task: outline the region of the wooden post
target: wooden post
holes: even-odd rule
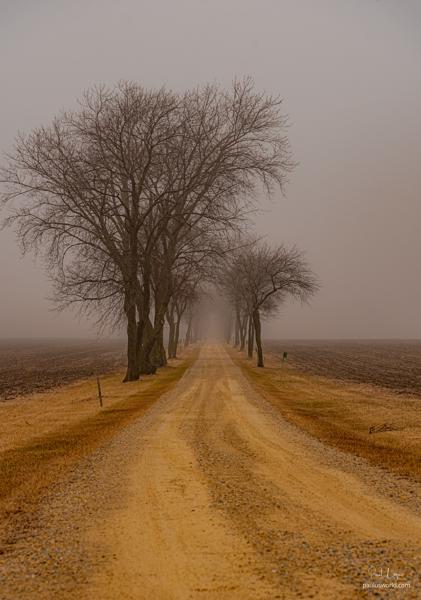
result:
[[[100,407],[103,407],[103,401],[101,387],[100,381],[99,377],[97,377],[97,381],[98,393],[100,403]]]

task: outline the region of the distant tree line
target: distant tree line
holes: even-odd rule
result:
[[[124,324],[127,332],[127,370],[124,381],[138,380],[140,373],[152,373],[177,354],[182,320],[186,323],[185,344],[193,339],[203,282],[216,280],[235,308],[235,332],[243,347],[246,333],[255,337],[262,365],[260,319],[272,311],[276,302],[287,294],[304,298],[311,294],[314,283],[298,252],[251,244],[243,251],[233,249],[233,242],[246,227],[248,210],[256,203],[257,191],[281,188],[294,165],[285,131],[286,119],[280,112],[281,99],[256,92],[250,80],[235,81],[228,91],[213,84],[179,93],[167,89],[149,90],[130,82],[122,82],[114,88],[94,87],[82,97],[78,109],[60,113],[50,125],[17,137],[15,149],[1,170],[2,200],[10,212],[5,224],[14,225],[24,251],[34,250],[44,257],[54,288],[54,300],[60,308],[76,305],[97,318],[99,326]],[[258,277],[265,271],[272,282],[273,292]],[[166,320],[169,327],[169,341],[165,351],[163,333]],[[234,291],[231,287],[230,276],[239,284]],[[262,271],[262,263],[273,265]]]

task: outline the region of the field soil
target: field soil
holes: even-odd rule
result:
[[[377,341],[368,340],[364,341],[309,341],[285,340],[283,341],[270,341],[265,344],[267,350],[280,360],[284,351],[288,352],[288,363],[300,370],[311,374],[333,378],[346,382],[350,382],[375,385],[405,396],[412,395],[421,398],[421,342],[417,340],[389,341],[385,340]]]
[[[1,546],[0,597],[8,600],[40,598],[162,599],[247,600],[282,598],[369,598],[374,594],[363,586],[378,584],[406,585],[403,591],[390,588],[374,591],[378,597],[419,598],[421,530],[419,484],[415,480],[375,466],[368,460],[318,440],[284,418],[278,408],[244,370],[243,360],[232,359],[224,346],[208,344],[202,347],[199,356],[176,385],[82,460],[47,491],[28,520],[17,521],[13,537]]]
[[[0,402],[36,392],[42,392],[96,374],[102,375],[113,372],[124,365],[124,342],[118,340],[0,340]]]

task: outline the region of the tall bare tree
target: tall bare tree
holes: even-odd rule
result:
[[[17,224],[18,237],[25,251],[34,248],[47,256],[50,271],[60,270],[65,289],[75,280],[86,291],[91,283],[97,286],[95,299],[104,298],[103,285],[108,288],[111,274],[122,294],[122,304],[127,324],[128,346],[128,364],[125,380],[137,379],[139,375],[136,310],[141,290],[139,279],[141,252],[139,237],[141,226],[150,216],[159,200],[148,193],[151,182],[159,180],[160,156],[169,137],[175,135],[175,114],[178,108],[178,97],[164,90],[150,92],[134,84],[122,83],[112,90],[95,88],[84,95],[79,111],[62,113],[50,126],[37,129],[30,134],[18,138],[15,152],[2,172],[2,179],[8,186],[3,196],[5,201],[15,200],[14,211],[7,222]],[[81,299],[89,297],[82,293]]]
[[[303,255],[297,248],[287,248],[283,245],[273,248],[266,243],[256,242],[245,247],[243,251],[235,256],[226,269],[225,286],[232,303],[233,294],[235,288],[234,303],[239,298],[243,298],[248,314],[248,353],[251,358],[255,339],[257,354],[257,366],[264,367],[264,362],[261,331],[261,322],[262,316],[269,316],[289,297],[296,298],[303,302],[307,301],[318,289],[318,284]]]

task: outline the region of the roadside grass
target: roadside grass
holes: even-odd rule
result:
[[[255,388],[281,413],[284,418],[318,439],[339,449],[367,459],[373,464],[383,467],[397,474],[421,480],[421,400],[414,398],[404,397],[374,386],[347,383],[336,380],[301,373],[269,356],[266,367],[262,369],[255,367],[254,363],[236,351],[229,350],[232,357]],[[381,431],[385,423],[390,430]],[[381,430],[370,433],[372,427]]]
[[[44,491],[82,458],[110,439],[123,427],[147,411],[158,398],[172,389],[195,359],[196,351],[188,353],[185,358],[174,361],[155,375],[142,378],[139,382],[121,383],[123,376],[121,372],[101,378],[105,406],[100,408],[96,391],[96,379],[86,380],[30,398],[25,403],[25,398],[0,405],[0,417],[2,424],[0,435],[0,492],[0,514],[3,525],[7,525],[17,514],[30,512],[37,504]],[[25,427],[22,420],[31,425]]]

